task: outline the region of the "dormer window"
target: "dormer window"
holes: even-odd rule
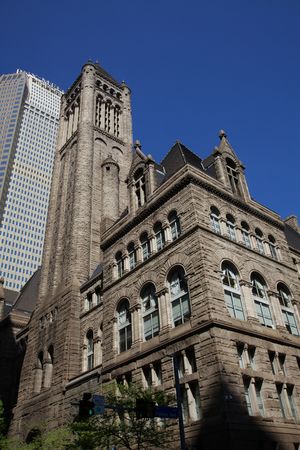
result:
[[[137,208],[143,206],[146,201],[145,175],[142,167],[135,172],[134,177],[134,189],[136,204]]]
[[[237,171],[235,162],[231,159],[230,158],[226,158],[226,166],[228,177],[230,182],[231,188],[234,194],[235,193],[240,194],[239,181],[238,171]]]

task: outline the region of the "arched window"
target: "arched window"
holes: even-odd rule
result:
[[[118,278],[122,277],[124,273],[124,259],[121,251],[118,251],[115,257],[117,268],[117,274]]]
[[[94,366],[94,337],[92,329],[87,332],[86,338],[87,342],[87,370],[89,370],[93,368]]]
[[[96,101],[95,119],[95,126],[100,127],[98,128],[102,127],[102,126],[101,119],[102,121],[101,114],[101,107],[103,99],[100,95],[98,95]]]
[[[179,237],[181,233],[181,231],[180,222],[176,211],[172,211],[168,216],[169,225],[170,225],[172,241],[173,241]]]
[[[256,312],[259,320],[262,325],[273,328],[273,321],[271,311],[267,294],[267,290],[265,282],[262,277],[258,274],[254,273],[251,277],[252,287],[252,292],[254,300]]]
[[[136,207],[138,208],[142,206],[143,206],[146,201],[146,192],[144,171],[143,171],[142,167],[135,172],[134,177],[134,188],[136,203]]]
[[[299,332],[294,313],[291,294],[287,287],[283,283],[279,283],[277,288],[278,290],[278,296],[281,307],[281,309],[286,327],[290,334],[299,335]]]
[[[222,268],[222,279],[224,291],[226,305],[231,317],[234,317],[238,319],[245,320],[245,316],[242,301],[238,273],[236,269],[232,264],[223,261]]]
[[[160,222],[159,222],[157,223],[156,223],[153,230],[155,235],[156,245],[157,251],[161,250],[165,245],[165,238],[164,231]]]
[[[278,259],[276,247],[276,243],[275,238],[271,235],[269,235],[268,238],[269,242],[269,246],[271,257],[277,260]]]
[[[118,335],[119,339],[119,353],[126,351],[131,348],[132,342],[132,333],[131,318],[131,314],[129,310],[129,304],[128,300],[123,300],[120,304],[117,310]]]
[[[148,340],[152,338],[158,334],[160,329],[159,320],[158,302],[155,291],[155,288],[153,284],[149,283],[142,289],[141,294],[142,309],[144,330],[144,339]]]
[[[262,231],[258,228],[255,229],[256,239],[257,247],[258,251],[262,254],[265,254],[263,240],[263,235]]]
[[[226,217],[226,223],[228,236],[231,240],[236,241],[235,223],[235,220],[231,214],[227,214]]]
[[[218,209],[216,207],[212,206],[211,209],[210,218],[211,222],[211,226],[214,232],[221,234],[220,221],[220,213]]]
[[[53,369],[53,356],[54,350],[52,344],[48,349],[47,356],[46,360],[44,364],[44,387],[47,388],[51,386]]]
[[[110,127],[111,129],[110,122],[110,114],[111,104],[110,100],[107,100],[105,103],[105,112],[104,123],[104,127],[105,131],[110,132]]]
[[[114,108],[114,135],[118,137],[119,137],[120,126],[119,121],[120,123],[120,108],[117,104]]]
[[[231,159],[230,158],[226,158],[226,167],[228,176],[233,193],[237,193],[240,194],[239,180],[238,171],[237,171],[235,162]]]
[[[244,245],[248,247],[249,248],[251,248],[251,242],[250,238],[249,225],[244,221],[242,221],[241,224],[241,228],[243,240]]]
[[[145,261],[149,258],[151,253],[150,246],[150,242],[148,236],[149,235],[145,232],[141,235],[140,239],[142,250],[142,257],[143,261]]]
[[[39,352],[36,363],[35,370],[34,388],[34,392],[37,393],[38,393],[41,391],[43,378],[43,363],[44,357],[43,352]]]
[[[185,277],[184,271],[182,267],[176,267],[169,273],[168,280],[171,302],[173,323],[175,327],[182,324],[189,319],[191,314],[189,296],[187,284]]]
[[[129,261],[129,269],[132,270],[136,267],[136,262],[137,264],[136,257],[136,253],[135,246],[133,242],[131,242],[128,246],[127,248]]]

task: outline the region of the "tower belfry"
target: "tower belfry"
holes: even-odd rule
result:
[[[99,262],[101,233],[124,210],[126,202],[126,187],[125,182],[131,163],[132,129],[130,90],[124,82],[119,83],[97,64],[89,62],[83,66],[80,75],[63,97],[60,119],[59,135],[55,160],[45,243],[40,293],[43,297],[55,292],[61,284],[66,286],[74,279],[81,283],[87,280]]]

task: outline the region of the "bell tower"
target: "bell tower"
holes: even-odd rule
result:
[[[53,181],[45,243],[40,295],[44,297],[54,293],[61,284],[66,285],[74,279],[78,280],[80,284],[88,279],[100,260],[100,249],[101,231],[120,215],[126,206],[126,186],[125,182],[131,164],[132,128],[130,90],[124,82],[119,83],[97,64],[89,62],[83,66],[80,75],[64,96],[62,104],[59,135],[53,177]],[[110,193],[112,203],[107,202]]]
[[[20,379],[18,403],[14,411],[14,419],[12,423],[12,431],[17,434],[31,426],[42,418],[48,420],[52,428],[63,421],[64,386],[81,371],[81,353],[80,324],[81,304],[80,285],[87,281],[101,261],[100,245],[102,231],[116,220],[126,207],[127,195],[127,186],[126,181],[130,169],[132,156],[132,128],[130,90],[124,83],[119,83],[97,64],[88,61],[83,67],[80,75],[62,98],[59,132],[54,165],[40,283],[37,306],[31,318],[28,329],[28,344]]]

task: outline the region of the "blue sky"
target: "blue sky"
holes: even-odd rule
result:
[[[84,63],[89,59],[96,60],[117,79],[126,81],[132,90],[134,139],[140,139],[145,153],[151,153],[158,162],[177,139],[204,158],[218,143],[218,130],[225,129],[229,140],[245,166],[248,183],[253,198],[279,213],[283,217],[293,213],[300,217],[299,184],[300,155],[298,133],[300,129],[300,35],[299,30],[300,0],[150,0],[72,1],[2,0],[0,37],[1,41],[0,73],[14,72],[17,67],[48,79],[66,90],[71,85]]]

